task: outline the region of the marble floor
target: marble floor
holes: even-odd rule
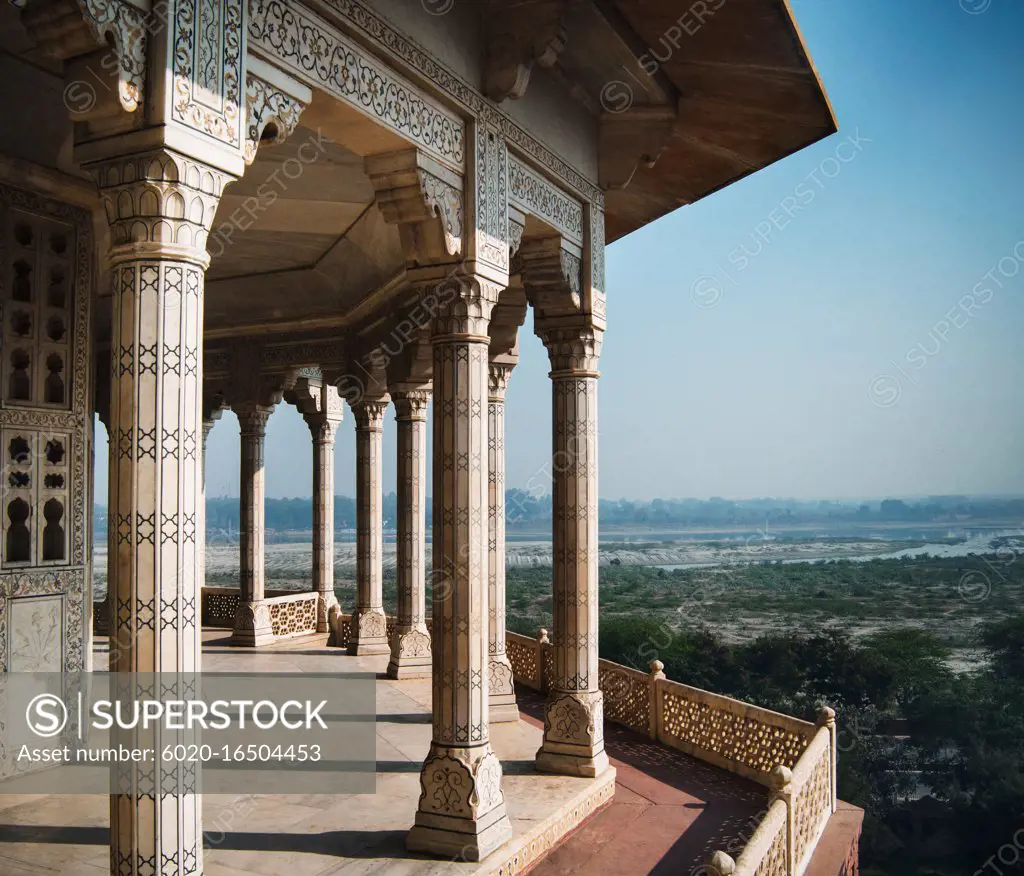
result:
[[[540,775],[533,771],[533,757],[542,740],[539,722],[525,717],[515,724],[493,725],[491,742],[503,765],[506,806],[515,833],[510,843],[481,863],[413,856],[404,849],[405,834],[413,822],[419,794],[419,769],[430,745],[430,680],[389,681],[382,677],[388,657],[349,657],[339,650],[325,648],[321,640],[306,639],[255,652],[227,647],[224,632],[211,631],[204,636],[204,671],[277,672],[376,671],[378,787],[373,795],[203,795],[205,872],[211,876],[262,874],[269,876],[319,876],[323,874],[462,874],[495,872],[515,857],[523,864],[536,859],[609,797],[614,775],[598,780]],[[0,795],[0,875],[108,874],[108,797],[79,795]],[[97,641],[96,669],[105,666],[105,642]]]

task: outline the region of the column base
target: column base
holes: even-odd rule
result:
[[[488,668],[489,678],[489,710],[488,717],[489,723],[515,722],[519,720],[520,715],[515,696],[512,666],[506,654],[490,655]]]
[[[479,861],[500,847],[512,837],[512,828],[506,812],[501,786],[501,766],[489,745],[469,749],[432,744],[421,774],[421,794],[414,826],[407,836],[406,845],[409,850],[466,861]]]
[[[330,621],[330,616],[333,609],[338,606],[337,598],[334,592],[321,592],[318,593],[317,608],[317,633],[331,633],[332,629]],[[338,610],[340,613],[340,606]]]
[[[602,749],[599,753],[586,756],[582,755],[548,751],[542,746],[537,753],[535,761],[535,767],[538,772],[592,778],[602,775],[610,766],[606,752]]]
[[[242,647],[260,647],[273,643],[275,640],[270,619],[269,609],[265,603],[243,603],[239,604],[235,617],[234,627],[230,641],[230,645]]]
[[[492,698],[489,704],[488,721],[490,724],[499,723],[508,723],[517,722],[520,718],[520,713],[513,696],[512,702],[495,703]]]
[[[348,654],[354,656],[368,656],[390,654],[391,650],[388,643],[386,631],[386,618],[382,611],[372,610],[354,614],[352,621],[352,632],[348,647]]]
[[[432,673],[432,657],[430,636],[423,624],[422,628],[407,628],[398,632],[391,650],[391,658],[387,670],[387,677],[392,679],[429,678]]]
[[[417,822],[409,831],[405,844],[409,851],[435,855],[460,861],[480,861],[509,841],[512,836],[512,829],[503,805],[489,813],[485,822],[475,822],[470,819],[436,815],[428,816],[418,813]]]
[[[551,694],[545,710],[544,741],[536,756],[535,766],[538,771],[586,777],[598,777],[610,767],[604,748],[603,731],[603,694],[599,691],[555,691]]]

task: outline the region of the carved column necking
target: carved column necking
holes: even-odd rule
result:
[[[505,424],[505,394],[512,369],[512,365],[492,363],[489,367],[488,429],[488,642],[489,718],[491,723],[519,721],[519,714],[514,689],[512,668],[505,647],[505,574],[505,457],[504,446]]]
[[[334,450],[336,433],[340,420],[324,415],[306,416],[313,442],[313,547],[312,568],[313,588],[318,593],[317,608],[317,633],[330,633],[329,616],[332,608],[338,604],[334,588]]]
[[[389,400],[385,397],[372,400],[362,400],[352,406],[356,427],[357,473],[356,493],[357,511],[357,605],[353,617],[349,653],[359,655],[390,654],[387,638],[382,589],[383,548],[382,451],[383,419]]]
[[[437,313],[433,325],[433,585],[432,589],[433,711],[432,743],[421,774],[421,791],[415,825],[406,839],[410,849],[480,860],[512,835],[501,788],[501,765],[490,747],[487,708],[487,471],[488,321],[500,287],[472,277]]]
[[[539,332],[550,354],[553,403],[553,608],[555,675],[546,707],[544,741],[535,761],[539,770],[585,776],[597,776],[609,767],[603,739],[603,698],[599,688],[598,645],[598,546],[597,371],[602,332],[591,328],[559,328]]]
[[[240,486],[240,597],[232,637],[232,644],[254,647],[270,643],[273,639],[269,610],[265,595],[264,550],[265,484],[264,448],[266,425],[273,410],[272,406],[246,402],[232,406],[239,420],[241,444]]]
[[[110,411],[110,467],[109,583],[115,609],[112,620],[110,662],[120,694],[132,696],[133,673],[162,673],[166,684],[173,685],[174,674],[200,671],[200,572],[204,541],[202,525],[201,421],[204,270],[208,263],[205,240],[228,175],[171,151],[154,151],[86,165],[98,184],[111,226],[109,260],[112,272],[112,377]],[[111,872],[132,876],[155,871],[176,876],[202,872],[201,819],[196,765],[162,761],[156,764],[120,763],[116,769],[110,799]],[[155,748],[195,741],[182,731],[115,731],[111,744]]]
[[[398,469],[397,492],[397,588],[398,592],[397,623],[387,674],[389,678],[421,678],[430,676],[432,662],[430,637],[426,627],[425,608],[425,555],[426,451],[426,412],[431,392],[426,389],[392,391],[391,396],[396,408]]]

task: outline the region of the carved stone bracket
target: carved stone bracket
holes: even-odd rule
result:
[[[377,204],[386,222],[402,225],[403,240],[408,258],[420,264],[447,260],[463,252],[464,218],[463,182],[461,176],[432,159],[420,150],[411,149],[366,158],[365,168],[377,194]]]
[[[294,130],[301,114],[312,98],[311,90],[257,57],[250,60],[246,76],[246,96],[247,122],[244,152],[246,164],[251,164],[261,143],[277,144],[283,142]]]
[[[542,318],[577,314],[581,312],[582,258],[564,247],[562,239],[558,235],[524,240],[518,255],[523,281],[528,297]]]
[[[520,249],[525,228],[525,223],[510,216],[509,221],[509,252],[510,260],[514,258]]]
[[[640,166],[653,167],[660,155],[668,145],[677,116],[676,108],[668,106],[634,106],[624,113],[603,113],[600,122],[600,151],[599,180],[602,189],[622,189],[629,185],[636,171]]]
[[[322,371],[316,368],[305,368],[300,370],[293,386],[284,391],[285,400],[296,407],[303,417],[315,440],[333,440],[337,429],[343,418],[344,404],[336,386],[325,380]]]
[[[507,365],[514,365],[519,359],[518,331],[525,321],[528,305],[524,289],[520,286],[514,285],[501,291],[497,303],[492,312],[489,327],[490,340],[489,349],[489,358],[492,363]]]
[[[567,39],[565,14],[568,3],[563,0],[521,0],[517,3],[509,3],[504,0],[490,0],[484,15],[487,22],[484,92],[489,98],[497,102],[507,99],[518,99],[525,94],[534,65],[545,67],[552,67],[565,46]]]
[[[70,16],[65,5],[57,3],[30,3],[21,15],[28,34],[48,54],[64,61],[93,52],[107,45],[109,36],[117,62],[117,95],[120,106],[127,112],[134,112],[144,102],[145,64],[147,45],[147,32],[144,12],[134,5],[123,0],[76,0],[79,12]]]

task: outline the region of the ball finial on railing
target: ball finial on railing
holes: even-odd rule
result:
[[[776,791],[781,790],[792,783],[792,771],[788,768],[781,764],[777,764],[771,771],[769,775],[772,789]]]
[[[826,705],[822,705],[819,709],[817,719],[818,726],[834,726],[836,722],[836,711],[832,708]]]
[[[649,664],[650,671],[649,674],[652,679],[663,679],[665,678],[663,662],[657,659],[653,659]]]
[[[708,876],[732,876],[736,867],[735,862],[729,855],[722,851],[716,851],[711,857],[706,869]]]
[[[547,629],[541,627],[538,631],[537,640],[542,644],[550,644]]]

